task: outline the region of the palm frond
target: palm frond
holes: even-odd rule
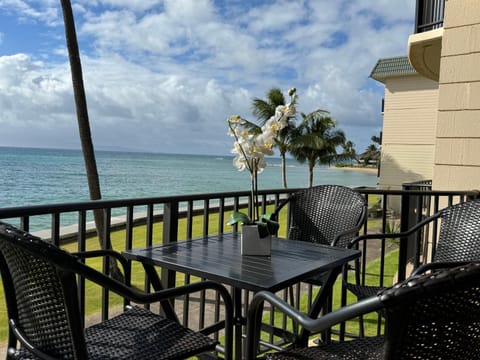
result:
[[[258,98],[254,98],[252,102],[252,113],[259,121],[262,125],[275,114],[275,107],[273,107],[266,101]]]
[[[285,98],[280,88],[273,88],[269,90],[267,94],[267,98],[269,103],[276,108],[277,106],[286,104]]]
[[[322,149],[325,145],[325,141],[321,135],[323,134],[315,133],[309,133],[311,134],[306,134],[296,138],[291,141],[290,144],[291,148],[304,148],[317,150]]]

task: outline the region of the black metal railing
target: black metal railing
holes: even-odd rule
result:
[[[117,251],[156,244],[182,240],[204,235],[236,230],[236,228],[225,228],[226,218],[229,212],[250,206],[248,191],[135,199],[91,201],[65,204],[55,204],[9,208],[0,208],[0,219],[18,226],[24,230],[33,232],[61,246],[76,243],[76,249],[82,251],[92,246],[93,237],[96,233],[89,221],[94,210],[102,210],[105,215],[103,241],[111,241]],[[358,188],[368,202],[370,214],[365,221],[360,234],[384,233],[392,230],[392,223],[398,231],[408,229],[425,217],[433,214],[443,207],[480,196],[477,191],[433,191],[423,188],[429,184],[416,184],[421,187],[414,190],[381,190],[369,188]],[[407,265],[412,262],[416,267],[422,262],[429,261],[424,245],[427,237],[435,237],[437,227],[427,233],[419,234],[410,239],[398,239],[394,249],[397,253],[396,279],[401,280],[407,276]],[[378,259],[378,265],[375,269],[379,286],[390,285],[385,282],[386,274],[386,255],[392,250],[388,241],[382,241],[372,249],[366,242],[358,244],[362,252],[361,281],[365,283],[367,278],[365,270],[372,259]],[[176,303],[184,324],[191,326],[192,317],[188,316],[192,309],[194,300],[197,306],[193,309],[197,314],[199,329],[205,326],[207,306],[214,304],[216,318],[220,310],[219,299],[208,299],[203,296],[197,299],[183,299]],[[297,189],[259,191],[263,212],[272,209],[286,196]],[[175,287],[179,280],[186,283],[197,281],[189,276],[168,271],[161,271],[161,277],[166,287]],[[107,319],[111,310],[111,295],[104,291],[101,296],[101,319]],[[36,218],[49,216],[51,225],[46,232],[33,231],[37,223]],[[79,279],[79,297],[81,301],[81,311],[85,314],[86,283]],[[279,222],[283,225],[281,236],[286,234],[288,213],[280,214]],[[65,214],[75,215],[79,219],[75,225],[65,223]],[[310,296],[313,289],[299,286],[298,296]],[[142,285],[146,291],[150,290],[149,279],[145,278]],[[246,308],[251,294],[246,293],[243,300]],[[133,267],[132,271],[142,272],[141,267],[137,268]],[[283,319],[282,327],[287,327],[287,322]],[[185,229],[185,233],[180,233],[179,228]],[[394,209],[393,203],[401,204]],[[286,290],[282,296],[287,299]],[[273,313],[270,320],[275,321]],[[107,271],[105,264],[102,271]],[[394,281],[392,276],[389,283]]]
[[[432,30],[443,27],[445,0],[417,0],[416,4],[416,8],[415,27],[414,32],[417,33],[424,32]]]

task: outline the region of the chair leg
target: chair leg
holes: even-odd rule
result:
[[[293,307],[295,307],[295,301],[294,296],[293,285],[288,288],[289,291],[290,303]]]
[[[356,284],[360,284],[360,260],[356,258],[354,267],[355,271],[355,276]],[[365,336],[364,331],[364,323],[362,314],[359,318],[359,337],[362,338]],[[359,301],[361,300],[357,295],[357,301]],[[345,271],[345,275],[346,277],[346,273]]]
[[[362,338],[365,336],[364,332],[364,328],[363,315],[360,315],[359,318],[359,337]]]
[[[297,305],[298,307],[295,306],[295,302],[294,289],[293,290],[294,285],[293,285],[288,288],[289,293],[290,301],[291,306],[298,309],[300,306],[300,304],[298,300]],[[298,325],[296,322],[292,321],[292,330],[295,335],[295,337],[298,333]],[[297,286],[299,286],[298,284]]]
[[[328,314],[328,313],[332,312],[333,302],[333,298],[331,293],[326,300],[326,301],[322,309],[322,315]],[[322,333],[321,338],[323,343],[330,343],[331,341],[331,329],[327,329]]]

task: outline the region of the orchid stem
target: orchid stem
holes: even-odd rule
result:
[[[258,188],[258,171],[255,170],[255,174],[254,175],[255,179],[254,183],[255,189],[254,194],[255,192],[255,209],[256,213],[255,220],[256,221],[260,220],[259,211],[259,207]],[[257,164],[255,167],[257,168]],[[258,163],[258,160],[257,161]]]
[[[251,164],[242,146],[239,144],[240,151],[245,160],[246,165],[250,173],[251,177],[251,205],[249,209],[249,216],[252,221],[255,222],[259,219],[258,202],[258,197],[257,192],[258,188],[257,175],[257,169],[258,159],[253,159]],[[228,125],[232,132],[237,143],[239,143],[238,137],[230,121],[228,121]]]

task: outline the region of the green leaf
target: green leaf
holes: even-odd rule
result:
[[[234,225],[238,223],[241,223],[245,225],[250,225],[257,224],[260,238],[263,238],[269,235],[275,235],[279,229],[279,225],[276,221],[270,220],[272,215],[273,214],[263,214],[259,221],[253,222],[246,214],[238,212],[233,212],[230,216],[227,222],[227,225]]]
[[[259,225],[259,229],[260,237],[265,237],[269,235],[274,235],[278,232],[279,226],[278,222],[271,220],[272,214],[264,214],[258,223]]]
[[[229,218],[227,222],[227,225],[233,225],[237,223],[248,224],[252,224],[252,222],[250,218],[245,214],[238,212],[233,212]]]
[[[259,221],[257,224],[258,224],[258,230],[260,238],[264,238],[268,236],[270,234],[267,223]]]
[[[267,214],[263,214],[261,217],[261,219],[271,220],[271,219],[273,215],[274,214],[268,213]]]

